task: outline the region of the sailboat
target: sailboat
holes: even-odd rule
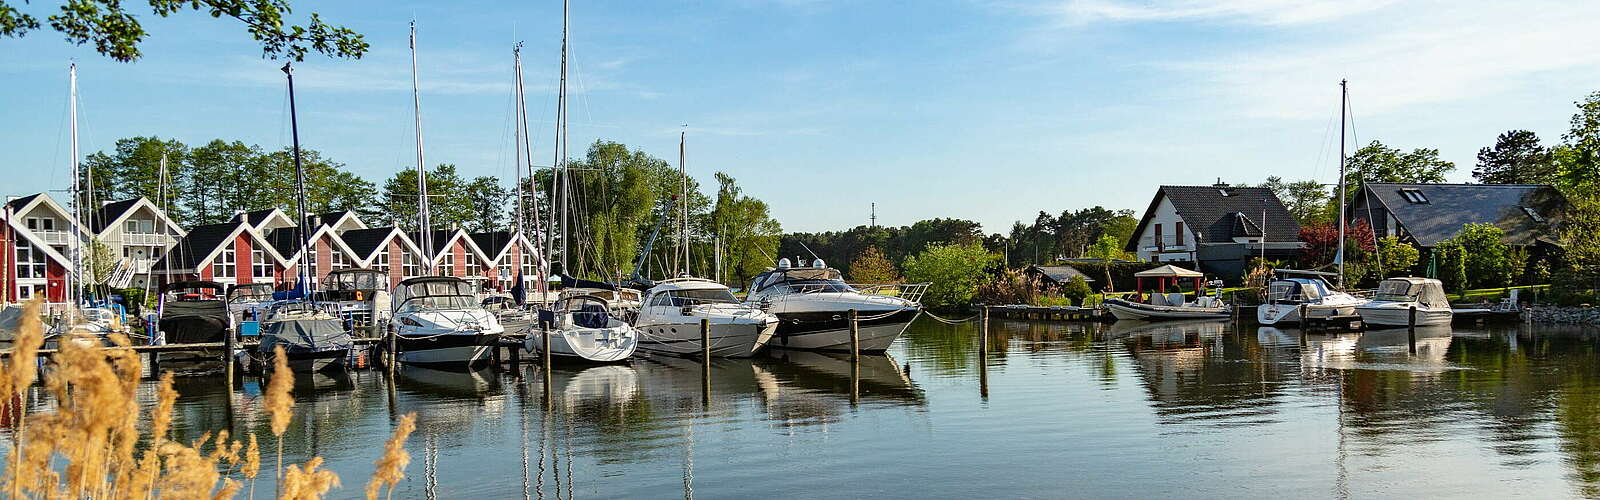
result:
[[[1346,166],[1345,149],[1345,121],[1348,92],[1346,82],[1341,80],[1341,100],[1340,177],[1337,190],[1340,197],[1339,212],[1339,239],[1336,257],[1338,272],[1334,273],[1314,271],[1279,269],[1273,270],[1279,277],[1268,284],[1266,300],[1256,309],[1258,322],[1264,325],[1293,324],[1303,324],[1306,320],[1316,319],[1325,321],[1351,317],[1357,313],[1356,309],[1370,301],[1344,291],[1344,240],[1347,218],[1345,211],[1345,170]],[[1329,283],[1328,278],[1334,278],[1335,283]]]
[[[483,308],[472,285],[461,278],[444,275],[411,278],[401,281],[392,293],[393,325],[397,339],[397,357],[401,363],[469,366],[485,361],[504,331],[496,316]],[[419,245],[424,253],[423,259],[430,273],[434,271],[433,246],[422,135],[416,60],[416,31],[414,21],[411,27],[413,94],[417,153]]]
[[[70,151],[73,179],[72,186],[74,222],[70,223],[72,235],[69,249],[73,263],[73,270],[68,276],[67,289],[69,308],[46,336],[47,344],[58,342],[60,337],[76,338],[77,342],[91,344],[105,344],[104,335],[127,331],[117,313],[108,307],[94,305],[85,292],[85,288],[94,284],[93,270],[96,265],[89,237],[83,234],[81,221],[85,220],[86,210],[85,204],[92,204],[93,168],[82,169],[79,162],[77,111],[78,98],[76,64],[72,62],[69,66],[71,128]],[[84,262],[85,246],[89,251],[87,267]],[[91,195],[85,197],[86,188]],[[89,187],[83,186],[85,179]]]
[[[593,293],[564,293],[548,310],[540,312],[539,322],[543,328],[526,336],[525,347],[529,352],[542,352],[548,344],[549,355],[595,362],[612,362],[625,360],[632,356],[638,344],[637,329],[616,315],[613,302]],[[560,75],[555,141],[555,161],[553,165],[551,194],[557,193],[555,185],[561,183],[559,206],[552,206],[550,228],[554,231],[556,214],[560,212],[562,273],[570,273],[568,246],[571,240],[567,220],[570,215],[570,176],[566,168],[567,109],[566,88],[568,57],[569,2],[564,1]],[[553,251],[554,245],[553,238],[547,240],[547,256]],[[614,292],[617,286],[593,283]]]
[[[674,263],[682,272],[675,278],[653,283],[642,302],[634,325],[640,330],[640,348],[651,352],[681,355],[699,355],[705,352],[721,357],[750,357],[764,348],[778,327],[779,321],[777,317],[762,310],[759,306],[740,302],[727,286],[713,280],[691,277],[689,272],[687,214],[688,200],[687,177],[684,167],[684,135],[680,135],[680,165],[682,209],[679,213],[678,246],[674,254]],[[648,245],[634,268],[637,276],[649,252]],[[702,320],[707,321],[710,331],[703,339],[700,324]]]

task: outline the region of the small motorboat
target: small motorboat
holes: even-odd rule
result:
[[[330,272],[322,282],[322,287],[313,295],[317,303],[332,303],[338,316],[353,331],[363,332],[388,322],[391,310],[392,300],[389,290],[389,276],[385,272],[369,269],[343,269]]]
[[[699,356],[703,350],[700,320],[709,320],[710,355],[720,357],[750,357],[766,346],[778,326],[778,319],[757,307],[739,302],[727,287],[714,281],[697,278],[676,278],[657,282],[650,288],[634,324],[640,335],[639,348],[647,351],[666,354]]]
[[[393,312],[398,358],[401,363],[414,364],[442,364],[467,366],[486,361],[494,347],[498,345],[504,330],[494,315],[482,308],[474,294],[470,284],[458,278],[447,276],[428,276],[405,279],[396,286],[393,296]]]
[[[575,358],[592,362],[613,362],[622,361],[632,356],[638,345],[638,331],[616,315],[606,300],[592,295],[563,296],[555,302],[550,310],[540,312],[540,323],[545,327],[540,331],[529,332],[524,342],[525,350],[542,354],[546,335],[549,340],[550,354],[555,357]]]
[[[276,348],[282,347],[287,358],[287,364],[292,371],[304,373],[318,372],[333,367],[342,367],[353,345],[352,337],[341,319],[328,309],[337,308],[331,304],[320,308],[318,304],[296,301],[286,301],[275,304],[266,315],[260,344],[257,349],[258,356],[263,362],[262,366],[270,366]]]
[[[1384,279],[1380,282],[1373,300],[1356,308],[1364,324],[1387,326],[1407,326],[1412,324],[1411,311],[1415,309],[1415,326],[1449,325],[1453,318],[1453,311],[1440,281],[1432,278],[1410,277]]]
[[[1355,308],[1370,301],[1336,289],[1326,280],[1326,276],[1336,276],[1336,273],[1279,269],[1274,271],[1282,276],[1268,284],[1266,301],[1257,308],[1257,321],[1263,325],[1296,324],[1302,323],[1301,310],[1311,319],[1323,319],[1349,317],[1356,314]]]
[[[1106,299],[1103,304],[1118,320],[1142,320],[1147,321],[1189,319],[1228,318],[1232,313],[1231,307],[1219,298],[1221,282],[1213,280],[1209,283],[1214,290],[1211,296],[1204,295],[1203,273],[1169,265],[1135,273],[1138,283],[1136,297],[1144,296],[1142,280],[1152,278],[1158,280],[1159,290],[1148,294],[1148,300],[1138,301],[1118,298]],[[1176,287],[1180,279],[1194,279],[1196,299],[1190,302],[1182,292],[1165,293],[1166,284],[1170,282]]]
[[[232,320],[224,294],[225,288],[222,284],[210,281],[180,281],[164,284],[161,288],[161,297],[159,326],[167,343],[174,344],[223,342],[233,327]]]

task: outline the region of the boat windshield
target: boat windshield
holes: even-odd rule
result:
[[[1387,280],[1380,283],[1375,296],[1375,300],[1386,301],[1416,301],[1420,291],[1409,282],[1402,280]]]
[[[463,309],[476,307],[479,302],[473,294],[469,283],[455,281],[428,281],[405,285],[406,299],[397,312],[412,312],[425,309]]]
[[[791,269],[772,272],[766,278],[759,281],[754,288],[758,291],[772,290],[791,293],[854,292],[852,287],[842,281],[842,275],[835,269],[827,269]]]
[[[654,295],[651,302],[651,306],[667,306],[678,307],[712,303],[737,303],[738,301],[728,289],[722,288],[709,288],[707,289],[683,289],[663,291]]]
[[[330,290],[375,290],[387,288],[388,278],[386,274],[376,271],[352,271],[330,274],[329,281],[326,286]]]
[[[231,293],[229,299],[230,303],[257,302],[268,301],[272,300],[273,288],[271,284],[250,284],[237,286]]]

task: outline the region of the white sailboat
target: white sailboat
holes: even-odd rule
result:
[[[531,332],[526,338],[524,347],[531,352],[542,352],[547,344],[553,357],[575,358],[593,362],[611,362],[624,360],[632,356],[638,344],[638,331],[613,312],[614,305],[602,298],[591,294],[572,295],[564,293],[552,306],[550,310],[540,312],[541,331]],[[560,212],[562,248],[561,256],[563,273],[570,273],[568,245],[571,240],[567,219],[571,214],[569,209],[571,180],[566,168],[567,107],[566,86],[568,45],[569,3],[564,1],[560,80],[557,103],[555,162],[553,166],[552,189],[557,182],[562,183],[559,202],[551,211],[551,230],[556,227],[554,217]],[[552,238],[549,248],[553,250]]]
[[[78,337],[77,341],[85,343],[105,343],[105,335],[128,331],[120,319],[120,315],[110,308],[93,304],[84,292],[86,287],[96,284],[93,270],[96,266],[90,238],[82,232],[82,222],[92,207],[93,172],[91,167],[85,170],[80,167],[77,115],[78,99],[76,64],[69,64],[70,95],[70,151],[73,179],[72,186],[74,222],[70,223],[72,237],[69,249],[73,262],[73,270],[68,276],[67,290],[68,308],[46,337],[47,343],[58,341],[60,336]],[[89,252],[87,266],[84,262],[86,247]],[[85,189],[89,190],[89,195],[85,196]],[[85,179],[90,186],[85,188]]]

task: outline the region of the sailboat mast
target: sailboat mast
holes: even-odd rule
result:
[[[1340,83],[1341,89],[1341,113],[1340,120],[1341,126],[1340,149],[1340,176],[1338,185],[1339,207],[1338,248],[1336,254],[1338,262],[1338,274],[1337,285],[1339,289],[1344,289],[1344,278],[1345,260],[1344,249],[1345,243],[1346,221],[1345,207],[1347,195],[1346,190],[1346,156],[1345,133],[1348,97],[1347,80],[1342,79]]]
[[[561,260],[563,273],[571,275],[572,271],[569,266],[568,247],[570,239],[568,221],[570,213],[570,175],[566,167],[566,95],[568,60],[568,36],[570,20],[570,2],[563,0],[563,20],[557,117],[555,140],[556,158],[552,166],[553,172],[552,189],[559,183],[560,187],[560,214]],[[552,229],[556,226],[553,222]]]
[[[76,81],[76,62],[69,64],[70,98],[70,152],[73,175],[72,192],[74,199],[74,221],[70,225],[72,229],[72,255],[74,269],[66,291],[68,303],[78,305],[81,289],[83,268],[82,257],[82,236],[78,221],[82,221],[84,197],[79,160],[77,114],[78,95]]]
[[[420,100],[418,88],[415,21],[412,21],[410,28],[411,67],[412,71],[415,131],[417,160],[418,198],[419,213],[418,217],[419,241],[423,254],[423,268],[427,274],[435,274],[431,225],[429,209],[429,198],[424,157],[422,123],[420,112]]]
[[[687,196],[687,179],[685,165],[686,152],[685,148],[686,138],[686,132],[680,132],[680,149],[679,168],[681,186],[680,191],[680,222],[678,242],[678,248],[674,258],[675,264],[681,256],[681,265],[678,269],[679,272],[685,274],[689,273],[687,218],[689,200]]]
[[[519,121],[513,134],[514,150],[514,160],[513,167],[516,181],[513,189],[516,200],[513,226],[517,232],[524,230],[524,207],[522,175],[522,154],[524,146],[524,140],[522,132],[523,123]],[[519,42],[513,46],[514,64],[514,78],[516,86],[514,93],[516,100],[513,112],[517,120],[524,116],[522,94],[522,75],[520,61],[520,49],[522,44]]]
[[[301,257],[298,288],[302,286],[301,291],[308,300],[312,296],[307,288],[311,286],[311,277],[315,275],[315,270],[309,269],[306,263],[311,262],[310,253],[313,247],[310,243],[311,229],[308,224],[308,212],[306,202],[305,182],[298,136],[296,106],[293,82],[292,63],[287,63],[280,69],[287,75],[294,168],[295,166],[297,205],[299,222]]]
[[[527,110],[523,71],[520,62],[520,49],[522,44],[518,42],[516,49],[517,106],[521,124],[520,139],[525,153],[517,166],[519,179],[518,187],[519,199],[519,209],[524,205],[521,196],[521,169],[526,168],[528,182],[527,186],[530,203],[527,204],[527,221],[531,221],[533,231],[528,231],[523,220],[519,220],[519,230],[531,235],[533,248],[540,249],[543,237],[539,224],[539,215],[537,202],[530,202],[536,198],[535,172],[532,157],[532,149],[527,118]],[[548,285],[543,264],[538,266],[536,273],[538,284],[536,289],[543,297],[547,290]]]

